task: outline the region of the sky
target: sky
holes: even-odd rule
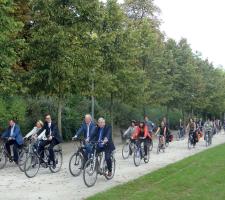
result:
[[[201,52],[203,58],[207,58],[216,66],[222,65],[225,69],[225,0],[154,0],[155,4],[161,9],[160,19],[162,20],[161,30],[169,37],[179,41],[182,37],[187,39],[192,48],[194,52],[196,51]],[[121,4],[124,0],[118,0]]]
[[[161,9],[160,19],[162,20],[161,30],[165,32],[167,36],[179,41],[181,37],[187,38],[188,42],[191,46],[194,51],[198,51],[202,53],[203,58],[207,58],[217,66],[221,65],[225,68],[225,6],[225,0],[155,0],[155,4]]]

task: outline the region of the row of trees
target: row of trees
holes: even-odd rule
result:
[[[160,12],[152,0],[125,0],[124,4],[120,4],[115,0],[108,0],[104,3],[98,0],[0,0],[0,88],[0,93],[2,97],[2,102],[13,96],[22,97],[26,103],[41,102],[45,97],[45,102],[53,101],[56,109],[59,128],[65,132],[62,122],[71,102],[79,104],[86,99],[89,105],[86,111],[90,110],[89,98],[94,97],[96,101],[96,112],[111,120],[112,125],[122,120],[119,111],[127,107],[140,110],[136,117],[148,113],[150,107],[160,106],[165,108],[167,114],[174,109],[179,110],[183,115],[192,114],[204,116],[208,115],[220,117],[225,109],[225,73],[223,69],[215,68],[212,63],[202,58],[200,53],[194,53],[186,39],[182,39],[178,42],[172,39],[165,39],[165,35],[159,30],[160,22],[158,17]],[[0,105],[0,121],[5,119],[2,114],[5,107]],[[35,115],[36,110],[28,110],[25,115]],[[18,117],[15,110],[14,116]],[[130,115],[126,116],[129,120]]]

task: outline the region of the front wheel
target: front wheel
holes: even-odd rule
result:
[[[71,157],[69,163],[69,170],[71,174],[71,175],[75,176],[75,177],[80,175],[82,171],[84,164],[84,159],[82,154],[80,153],[74,153]]]
[[[26,160],[24,165],[24,169],[25,175],[29,178],[33,178],[38,173],[40,166],[40,161],[37,155],[33,153],[29,155]]]
[[[135,166],[139,166],[141,162],[141,149],[137,147],[136,146],[133,157],[134,163]]]
[[[122,155],[123,159],[128,159],[130,152],[130,147],[129,143],[127,143],[123,146],[122,151]]]
[[[28,151],[26,149],[22,149],[20,153],[19,152],[18,165],[19,169],[23,172],[24,172],[24,165],[26,160],[28,156]]]
[[[97,176],[98,174],[96,164],[97,160],[89,159],[86,163],[84,167],[83,174],[83,178],[84,182],[87,187],[91,187],[94,186],[97,180]]]

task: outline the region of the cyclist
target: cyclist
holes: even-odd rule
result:
[[[108,172],[107,176],[111,177],[112,173],[112,162],[111,157],[112,153],[115,149],[115,146],[112,139],[112,128],[110,125],[106,125],[105,120],[105,119],[101,117],[101,118],[98,119],[98,125],[95,130],[94,134],[90,136],[90,141],[94,141],[98,142],[97,153],[104,151],[105,155],[106,165],[107,163]]]
[[[93,123],[92,118],[90,114],[86,114],[84,120],[84,121],[79,129],[76,133],[74,137],[71,139],[75,139],[78,138],[83,137],[85,141],[85,146],[84,144],[85,151],[83,152],[84,158],[85,162],[86,160],[87,162],[88,156],[91,152],[91,145],[89,144],[90,140],[90,138],[94,133],[96,126],[94,122]]]
[[[18,164],[18,156],[19,158],[18,152],[18,148],[20,148],[23,144],[24,143],[21,131],[19,125],[17,124],[16,123],[14,119],[11,119],[9,122],[9,126],[2,135],[2,138],[7,139],[6,145],[6,149],[8,153],[10,161],[14,160],[15,163]],[[12,158],[10,146],[13,145],[13,158]]]
[[[46,140],[43,139],[39,141],[37,150],[39,154],[43,159],[44,155],[44,147],[50,144],[49,148],[49,158],[48,163],[49,165],[52,164],[54,169],[56,166],[54,155],[54,153],[53,149],[55,145],[57,145],[62,142],[61,136],[59,135],[59,131],[57,125],[52,121],[51,116],[50,114],[46,114],[45,117],[45,122],[43,127],[38,131],[37,135],[40,136],[45,130]],[[42,163],[42,158],[41,161]]]
[[[137,140],[141,138],[143,138],[138,142],[140,142],[139,144],[140,146],[143,142],[144,144],[144,153],[145,153],[144,157],[147,158],[147,147],[150,141],[151,137],[151,135],[149,133],[148,126],[144,123],[146,122],[142,121],[139,124],[139,125],[135,130],[134,134],[132,135],[132,139],[137,139]]]
[[[24,138],[25,139],[27,139],[31,137],[37,138],[37,134],[42,128],[44,124],[43,123],[41,120],[39,120],[36,122],[36,126],[28,133],[26,135]]]
[[[155,134],[156,134],[157,136],[158,132],[161,139],[160,143],[161,143],[163,148],[165,148],[165,141],[166,135],[168,131],[167,132],[167,127],[164,122],[165,121],[162,121],[160,126],[158,128]]]
[[[209,136],[210,140],[212,138],[213,126],[212,120],[211,122],[209,118],[205,123],[204,125],[204,129],[205,135],[208,131],[210,133]]]
[[[193,137],[193,145],[195,146],[197,142],[197,138],[196,127],[196,123],[190,118],[189,122],[186,128],[186,133],[189,128],[189,136],[192,135]]]

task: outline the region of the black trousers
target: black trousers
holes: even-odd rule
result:
[[[107,166],[109,172],[112,172],[112,162],[111,157],[112,153],[111,149],[107,146],[106,146],[102,148],[97,148],[97,153],[99,153],[103,151],[104,151],[105,155],[105,158]]]
[[[13,158],[16,163],[18,160],[19,155],[18,154],[18,148],[21,146],[14,140],[9,140],[11,141],[7,141],[6,144],[6,149],[9,155],[11,156],[11,151],[10,146],[13,145],[13,153],[14,157]]]
[[[49,140],[41,140],[38,145],[38,153],[41,157],[42,159],[44,156],[44,150],[45,146],[49,145],[50,143],[49,149],[48,147],[49,153],[49,157],[50,161],[53,161],[53,164],[55,162],[54,153],[53,149],[55,145],[59,144],[59,143],[54,137],[51,141]]]

